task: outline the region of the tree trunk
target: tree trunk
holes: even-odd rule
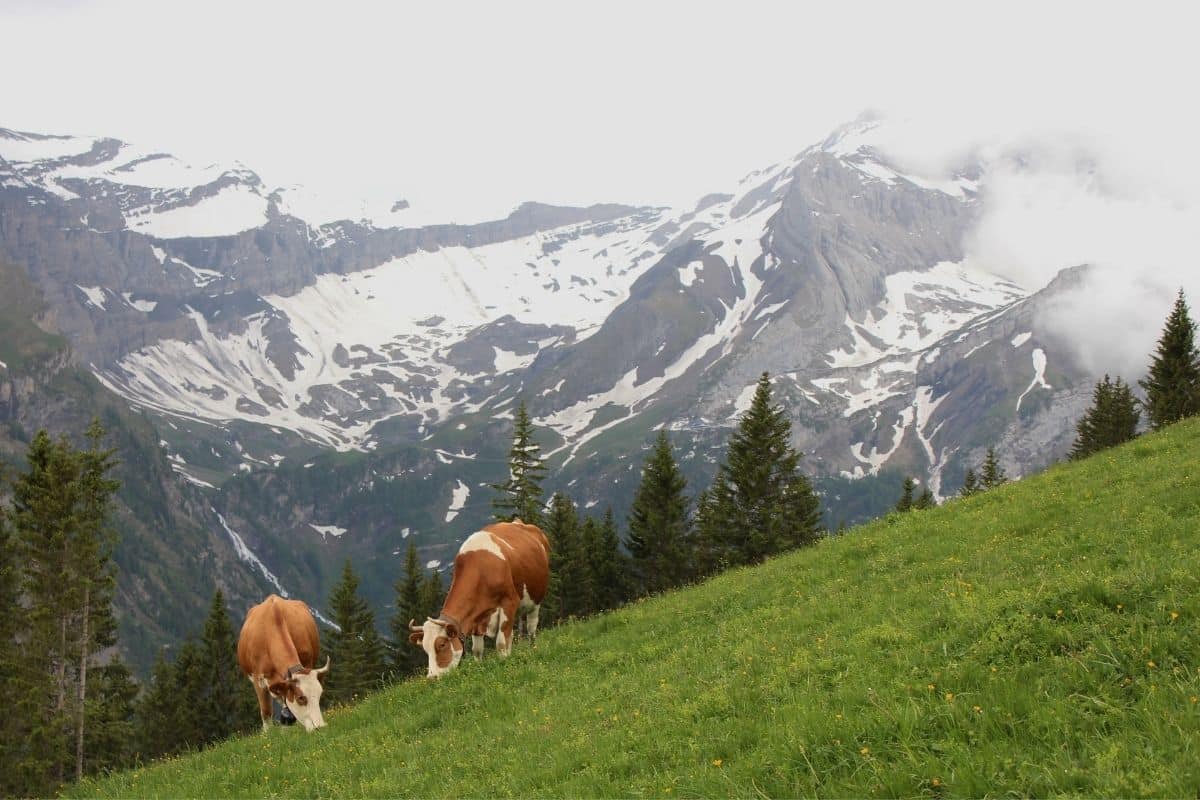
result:
[[[90,606],[90,586],[85,585],[83,595],[81,648],[78,675],[78,701],[76,735],[75,772],[75,781],[81,780],[83,773],[84,744],[86,684],[90,642],[89,620]]]
[[[55,711],[56,718],[54,724],[57,729],[60,725],[66,728],[66,708],[67,680],[66,675],[67,653],[67,618],[65,614],[60,619],[60,640],[58,653],[57,682],[57,697]],[[54,757],[56,778],[60,784],[65,780],[65,753],[59,752]],[[65,729],[60,732],[66,734]]]

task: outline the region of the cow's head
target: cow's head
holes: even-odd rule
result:
[[[270,684],[268,688],[271,695],[282,701],[295,717],[309,732],[326,725],[320,707],[320,700],[323,689],[323,679],[330,666],[328,656],[325,665],[318,669],[302,669],[292,673],[290,678]]]
[[[428,677],[438,677],[450,671],[460,662],[464,649],[459,626],[452,620],[427,618],[423,625],[416,625],[410,619],[410,642],[423,648],[428,656]]]

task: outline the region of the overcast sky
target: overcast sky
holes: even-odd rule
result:
[[[1064,265],[1088,261],[1106,271],[1105,294],[1063,312],[1062,319],[1087,327],[1098,371],[1123,351],[1122,366],[1141,360],[1179,285],[1200,305],[1200,127],[1197,109],[1197,27],[1188,3],[920,3],[650,2],[322,3],[219,0],[199,3],[0,0],[0,126],[45,132],[110,135],[198,160],[240,160],[274,186],[300,183],[333,197],[403,198],[448,220],[502,216],[519,202],[681,204],[729,187],[746,172],[786,159],[868,108],[914,121],[892,155],[929,173],[974,148],[1038,143],[1046,164],[1036,176],[996,176],[968,257],[1037,289]],[[1107,321],[1136,303],[1142,337],[1127,337]],[[1100,167],[1095,172],[1078,169],[1083,152]]]
[[[305,183],[351,192],[383,193],[449,209],[507,208],[521,201],[673,203],[723,189],[746,172],[785,159],[867,108],[949,119],[955,136],[983,136],[1070,126],[1095,133],[1120,122],[1125,134],[1155,132],[1194,111],[1195,28],[1170,6],[1117,13],[1081,3],[938,3],[630,2],[333,3],[279,2],[89,2],[85,0],[0,0],[4,83],[0,125],[36,131],[109,135],[202,159],[239,159],[273,184]]]

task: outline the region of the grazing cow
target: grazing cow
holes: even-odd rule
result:
[[[299,600],[286,600],[272,594],[248,612],[239,637],[238,658],[241,669],[251,682],[258,698],[264,731],[270,728],[272,715],[271,697],[279,698],[308,732],[325,726],[320,706],[324,675],[329,669],[329,660],[319,669],[314,668],[319,652],[319,638],[315,621],[307,605]]]
[[[464,645],[459,636],[472,635],[472,650],[477,658],[482,657],[484,635],[494,638],[498,654],[506,657],[512,648],[514,626],[519,615],[524,615],[530,640],[536,639],[539,608],[546,594],[549,577],[549,543],[543,531],[518,519],[510,523],[494,523],[468,537],[455,558],[452,582],[440,614],[421,625],[410,624],[410,641],[424,649],[428,656],[428,677],[437,677],[453,669],[462,658]]]

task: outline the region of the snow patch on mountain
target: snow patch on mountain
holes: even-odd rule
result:
[[[444,521],[447,523],[451,522],[463,508],[470,494],[470,490],[468,486],[460,480],[456,480],[456,485],[452,490],[452,497],[451,502],[447,510]]]
[[[180,206],[161,211],[150,208],[126,215],[127,228],[159,239],[173,239],[230,235],[260,227],[267,222],[268,201],[253,188],[245,185],[223,187],[216,195],[204,198],[193,204]]]
[[[827,355],[829,366],[833,368],[864,366],[886,357],[925,349],[982,314],[1026,297],[1028,293],[1011,282],[962,262],[940,262],[927,270],[898,272],[886,277],[886,294],[882,303],[868,311],[858,320],[848,313],[845,324],[854,343]],[[872,340],[884,342],[885,346],[879,347]]]
[[[1040,387],[1049,390],[1053,388],[1045,380],[1045,370],[1047,363],[1046,355],[1043,349],[1039,348],[1035,348],[1031,355],[1034,371],[1034,377],[1029,385],[1018,398],[1015,407],[1015,414],[1019,415],[1021,403],[1027,394],[1036,387]]]

